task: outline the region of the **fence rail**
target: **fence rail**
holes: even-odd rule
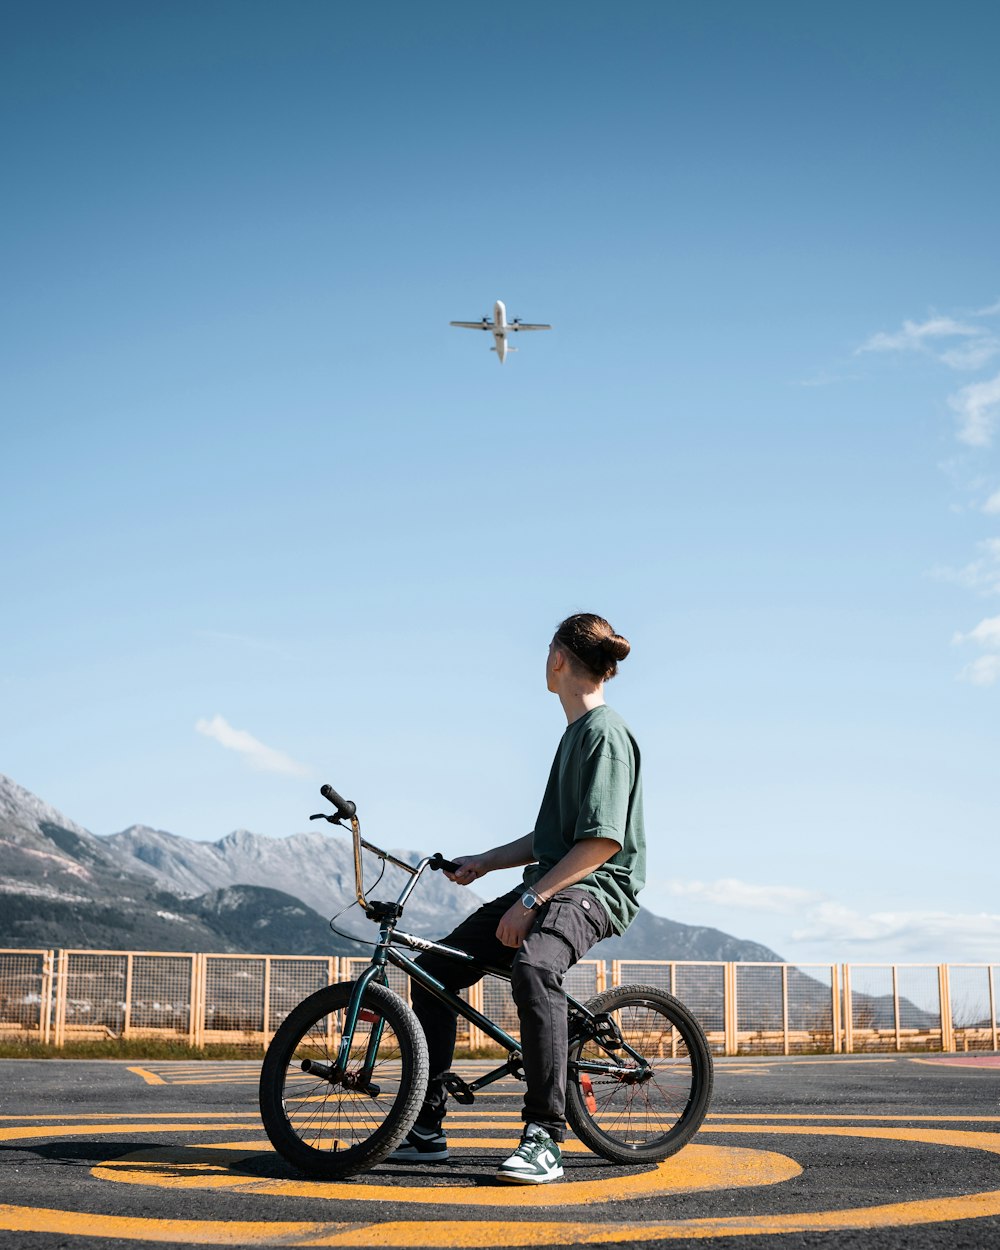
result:
[[[804,964],[615,960],[584,960],[568,971],[565,988],[583,1001],[608,988],[624,984],[653,984],[679,997],[700,1021],[715,1053],[724,1055],[998,1050],[998,964]],[[362,958],[127,951],[0,949],[0,1039],[51,1042],[61,1047],[72,1041],[142,1038],[182,1041],[196,1047],[225,1042],[263,1048],[295,1004],[326,984],[353,979],[369,960]],[[517,1015],[506,981],[488,976],[463,994],[472,1005],[508,1030],[517,1028]],[[474,1050],[488,1043],[478,1028],[459,1019],[459,1046]],[[388,968],[390,986],[409,1000],[409,982],[398,969]]]

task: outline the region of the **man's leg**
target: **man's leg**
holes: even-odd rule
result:
[[[427,1093],[416,1123],[420,1130],[440,1132],[446,1109],[447,1093],[442,1079],[452,1066],[456,1037],[457,1016],[415,981],[411,981],[412,1005],[427,1039],[430,1077]],[[524,890],[519,888],[483,906],[460,924],[442,943],[465,951],[481,962],[500,967],[509,966],[515,952],[498,941],[496,932],[500,919]],[[454,993],[477,982],[483,974],[459,961],[450,960],[432,951],[421,953],[415,961],[437,980]]]
[[[596,943],[611,933],[610,919],[599,901],[585,890],[571,888],[556,895],[545,908],[514,959],[512,967],[513,997],[518,1008],[527,1088],[522,1116],[525,1123],[540,1126],[554,1142],[562,1142],[565,1132],[565,1092],[568,1051],[568,1018],[563,979],[566,971]]]

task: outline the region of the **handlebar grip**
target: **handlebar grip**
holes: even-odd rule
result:
[[[330,785],[326,784],[321,787],[320,794],[336,807],[338,819],[352,819],[356,813],[356,804],[352,801],[344,800]]]
[[[432,870],[443,870],[451,872],[457,872],[459,866],[452,861],[445,859],[441,856],[440,852],[436,852],[430,859],[429,866]]]

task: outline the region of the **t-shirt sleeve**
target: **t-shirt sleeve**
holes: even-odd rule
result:
[[[592,756],[584,762],[581,772],[581,802],[574,835],[574,842],[589,838],[606,838],[615,841],[621,848],[624,844],[631,784],[631,772],[628,763],[605,750]]]

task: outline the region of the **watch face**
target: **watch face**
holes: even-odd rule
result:
[[[521,902],[524,907],[530,910],[537,906],[539,901],[536,895],[531,892],[526,892],[522,897]]]

